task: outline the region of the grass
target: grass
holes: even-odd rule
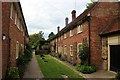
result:
[[[43,74],[45,78],[62,78],[61,75],[65,75],[69,77],[67,78],[83,78],[81,76],[72,70],[68,67],[62,64],[54,59],[49,55],[45,55],[45,60],[49,62],[44,62],[44,61],[38,54],[36,57],[40,68],[41,68]]]

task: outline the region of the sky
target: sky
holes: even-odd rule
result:
[[[57,33],[57,27],[60,26],[60,30],[61,29],[65,27],[65,18],[68,17],[69,19],[69,24],[71,21],[71,12],[72,10],[76,10],[76,14],[77,16],[81,14],[86,8],[87,3],[91,2],[89,1],[91,0],[20,0],[24,16],[28,30],[29,35],[30,34],[39,33],[37,32],[42,31],[44,32],[44,36],[46,40],[48,36],[51,32]]]

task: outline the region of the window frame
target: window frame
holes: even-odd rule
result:
[[[68,38],[67,37],[66,33],[64,33],[64,39]]]
[[[78,25],[77,30],[77,32],[78,34],[83,32],[83,28],[82,25]]]
[[[19,42],[17,40],[16,45],[16,59],[20,58],[19,57]]]
[[[73,45],[70,45],[70,56],[73,56]]]
[[[82,45],[82,43],[78,43],[77,46],[77,54],[79,51],[79,45],[83,46]]]
[[[64,45],[64,54],[67,55],[67,47],[68,46]]]
[[[13,4],[11,4],[10,13],[10,18],[13,19]]]

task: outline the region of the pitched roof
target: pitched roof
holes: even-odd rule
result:
[[[99,3],[97,2],[95,2],[92,6],[87,9],[81,14],[73,21],[71,22],[60,31],[57,33],[53,39],[50,40],[52,40],[62,35],[66,32],[70,30],[71,29],[72,29],[76,27],[78,22],[80,21],[83,22],[86,20],[88,13],[90,13],[94,7]]]
[[[101,36],[106,34],[110,34],[111,33],[120,31],[120,25],[119,27],[120,23],[120,17],[118,17],[114,19],[109,23],[107,25],[102,31],[100,34]]]

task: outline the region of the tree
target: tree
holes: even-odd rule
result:
[[[52,39],[55,35],[53,32],[51,32],[48,37],[48,40]]]
[[[88,9],[94,4],[96,0],[91,0],[91,3],[87,3],[87,7],[86,5],[87,9]]]
[[[41,31],[38,33],[37,33],[30,35],[30,41],[29,42],[32,48],[35,49],[39,49],[39,41],[45,40],[43,36],[45,34]]]

